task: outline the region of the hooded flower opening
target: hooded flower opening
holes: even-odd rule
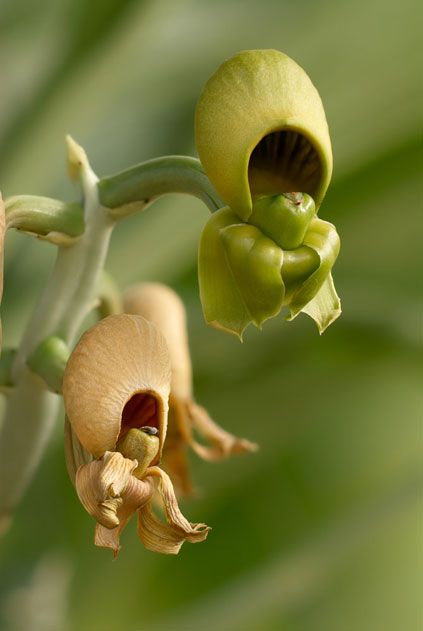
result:
[[[319,208],[329,184],[332,171],[332,156],[330,139],[323,106],[317,90],[303,69],[285,54],[275,50],[251,50],[241,52],[223,63],[208,81],[199,99],[196,110],[196,146],[205,171],[223,200],[242,220],[248,221],[255,195],[300,191],[310,194]]]
[[[118,442],[127,434],[130,429],[138,429],[146,427],[150,427],[159,430],[160,426],[160,418],[159,409],[160,403],[153,394],[146,392],[138,392],[131,396],[131,397],[125,405],[122,412],[121,425]]]
[[[248,176],[252,198],[258,195],[269,195],[289,191],[302,191],[314,197],[317,193],[322,176],[322,168],[318,153],[310,141],[302,134],[294,130],[285,129],[266,134],[254,149],[249,160]]]

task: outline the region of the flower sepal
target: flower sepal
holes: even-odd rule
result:
[[[241,339],[245,328],[251,323],[260,328],[265,320],[278,314],[285,305],[289,310],[288,320],[292,320],[302,311],[314,319],[321,334],[340,313],[340,303],[330,273],[339,252],[340,240],[333,225],[316,217],[313,202],[309,196],[301,193],[290,193],[288,197],[284,195],[261,198],[247,223],[242,223],[237,215],[229,208],[223,208],[212,215],[206,225],[200,239],[198,267],[201,300],[206,321],[213,326],[235,334]]]
[[[206,320],[209,324],[238,335],[241,339],[245,328],[252,322],[259,328],[265,320],[280,312],[283,302],[285,290],[280,271],[283,260],[283,251],[257,228],[248,224],[241,223],[237,215],[230,208],[224,208],[213,214],[207,223],[201,236],[198,262],[200,294]]]

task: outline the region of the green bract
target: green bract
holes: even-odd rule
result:
[[[213,215],[204,228],[199,247],[199,280],[202,305],[208,323],[241,336],[250,322],[259,327],[265,320],[279,313],[283,306],[289,307],[289,320],[302,312],[312,316],[321,332],[340,314],[340,303],[332,281],[331,270],[339,251],[339,238],[333,225],[318,219],[316,215],[330,181],[332,170],[332,154],[328,129],[320,96],[306,73],[289,57],[276,50],[242,51],[225,62],[206,84],[196,109],[196,140],[198,152],[206,173],[227,206]]]

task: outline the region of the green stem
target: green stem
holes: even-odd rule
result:
[[[183,156],[166,156],[136,165],[115,175],[103,178],[98,182],[99,196],[100,202],[109,209],[109,214],[115,218],[119,218],[127,216],[138,210],[142,209],[153,200],[166,193],[183,193],[195,196],[202,200],[212,212],[225,205],[217,194],[203,170],[201,163],[197,159]]]

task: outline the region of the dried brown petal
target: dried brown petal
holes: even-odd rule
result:
[[[150,501],[141,508],[138,513],[138,531],[140,538],[147,549],[166,554],[177,554],[185,540],[194,543],[205,541],[210,528],[204,524],[200,523],[195,524],[191,523],[184,517],[179,508],[171,481],[168,475],[158,467],[151,467],[146,474],[159,478],[158,495],[164,511],[167,523],[163,523],[154,513]]]
[[[166,434],[167,426],[168,398],[170,386],[170,363],[165,339],[155,326],[140,316],[121,314],[107,317],[89,330],[82,336],[69,360],[64,374],[63,389],[65,408],[73,429],[83,446],[96,457],[100,457],[107,451],[113,450],[125,431],[141,425],[152,425],[159,429],[160,452],[154,462],[158,462]]]
[[[207,460],[217,460],[236,453],[257,451],[257,445],[247,440],[236,437],[224,430],[211,419],[206,410],[194,402],[192,391],[192,372],[189,352],[184,305],[176,293],[166,286],[156,283],[143,283],[129,288],[124,295],[124,310],[129,313],[140,314],[155,324],[163,334],[168,346],[172,371],[169,425],[169,431],[163,454],[163,466],[170,474],[178,490],[185,494],[190,493],[192,488],[188,470],[185,445],[190,445],[199,456]],[[211,446],[203,445],[195,440],[194,432],[198,433]]]
[[[228,432],[218,425],[209,415],[206,409],[191,400],[186,401],[172,400],[171,405],[175,407],[175,414],[177,422],[184,439],[203,460],[213,461],[222,459],[234,454],[257,451],[258,445],[246,439],[239,438]],[[193,430],[195,430],[210,446],[203,445],[195,440]]]
[[[161,462],[161,466],[170,476],[178,495],[189,496],[194,493],[194,488],[191,480],[188,457],[188,445],[184,440],[181,435],[176,429],[176,423],[173,419],[172,411],[170,407],[169,424],[169,430],[176,430],[168,432]]]
[[[142,316],[157,326],[166,339],[172,368],[171,389],[173,395],[183,398],[192,398],[192,369],[188,343],[185,308],[183,302],[175,291],[165,285],[157,283],[143,283],[132,286],[125,291],[123,298],[124,313],[137,314]]]
[[[151,478],[146,478],[141,481],[132,476],[129,481],[125,491],[125,495],[123,503],[119,507],[117,513],[119,524],[117,527],[110,529],[98,523],[96,525],[94,541],[96,546],[108,548],[112,549],[114,556],[118,555],[120,548],[120,535],[129,520],[135,511],[145,504],[149,502],[154,492],[154,485]]]
[[[114,529],[118,526],[122,529],[131,514],[151,497],[153,490],[150,483],[136,479],[132,474],[137,465],[137,461],[127,459],[117,452],[106,452],[103,457],[79,468],[76,474],[76,487],[79,498],[86,509],[96,520],[100,524],[107,529]]]
[[[83,447],[73,430],[68,418],[65,416],[64,433],[64,447],[66,467],[73,486],[75,483],[76,473],[79,467],[90,463],[93,459],[92,455]]]

